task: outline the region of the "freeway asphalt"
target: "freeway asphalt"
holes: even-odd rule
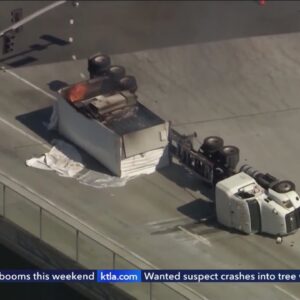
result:
[[[207,206],[199,180],[187,174],[182,168],[175,166],[148,176],[143,176],[129,183],[123,188],[97,190],[81,185],[73,180],[62,178],[48,172],[27,168],[24,163],[25,159],[45,152],[50,137],[41,125],[49,113],[42,110],[52,104],[52,99],[8,73],[1,72],[0,117],[0,169],[68,211],[97,230],[101,231],[160,268],[300,268],[300,233],[285,238],[283,244],[277,245],[274,239],[260,235],[246,236],[224,230],[214,225],[194,224],[197,219],[209,213]],[[189,40],[180,45],[178,41],[151,50],[135,49],[140,51],[115,51],[113,62],[125,65],[129,73],[134,74],[138,78],[140,101],[166,119],[171,120],[177,129],[183,132],[197,131],[200,139],[208,135],[222,135],[227,143],[239,146],[241,150],[241,163],[246,162],[262,170],[283,178],[292,179],[298,187],[300,183],[299,163],[300,141],[299,121],[300,43],[293,16],[299,10],[284,11],[284,17],[280,18],[280,11],[275,9],[279,28],[286,28],[289,33],[260,36],[242,37],[220,41]],[[300,299],[300,287],[295,284],[203,284],[190,286],[208,299],[229,299],[234,298],[255,299]],[[49,89],[60,81],[71,83],[80,79],[86,68],[84,61],[65,61],[25,67],[14,70],[15,73],[50,93],[55,94]],[[178,225],[188,229],[193,235],[178,229]],[[288,18],[293,24],[289,27]]]

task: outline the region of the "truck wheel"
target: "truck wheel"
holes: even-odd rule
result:
[[[217,136],[209,136],[204,139],[203,143],[200,148],[203,152],[207,154],[211,154],[216,152],[220,150],[223,147],[224,143],[224,142],[222,138]]]
[[[271,189],[278,193],[286,193],[290,191],[295,190],[295,184],[292,182],[287,180],[283,180],[274,184],[273,187],[271,184],[270,189]]]
[[[124,67],[115,65],[116,66],[111,66],[108,71],[110,76],[114,81],[118,82],[124,77],[126,72]]]
[[[103,75],[108,69],[110,67],[111,61],[109,56],[107,55],[101,54],[97,54],[93,56],[91,56],[88,60],[88,70],[90,74],[91,79],[92,78]]]
[[[234,146],[224,146],[220,151],[220,159],[222,164],[226,167],[230,169],[235,169],[239,161],[239,148],[238,148]]]
[[[137,85],[136,78],[133,76],[127,75],[120,79],[120,82],[119,82],[121,90],[128,90],[132,93],[135,93],[137,90]]]

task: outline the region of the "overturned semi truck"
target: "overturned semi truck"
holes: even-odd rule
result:
[[[193,139],[196,135],[181,135],[177,132],[171,129],[169,138],[170,140],[170,153],[179,159],[181,163],[194,171],[204,182],[208,183],[215,192],[215,199],[214,199],[217,221],[228,228],[232,228],[247,234],[256,233],[264,233],[276,236],[283,236],[295,232],[300,226],[300,201],[299,196],[295,190],[295,184],[288,180],[280,180],[269,174],[264,174],[247,165],[243,165],[238,171],[236,170],[239,160],[239,149],[234,146],[224,146],[224,142],[222,138],[214,136],[208,137],[205,139],[199,150],[193,148]]]
[[[238,147],[229,145],[225,146],[222,138],[214,136],[206,137],[199,149],[194,149],[193,140],[197,134],[187,135],[182,135],[170,127],[170,123],[163,120],[139,102],[136,95],[137,85],[135,77],[126,75],[124,67],[111,65],[109,55],[97,54],[88,59],[88,69],[91,79],[65,87],[59,91],[58,110],[58,130],[62,135],[82,148],[117,176],[133,176],[150,173],[169,164],[174,156],[184,165],[190,169],[215,191],[215,197],[214,201],[217,221],[221,224],[247,234],[256,233],[265,233],[277,236],[283,236],[296,231],[300,226],[300,205],[299,196],[295,190],[295,184],[287,180],[279,180],[271,175],[261,173],[246,165],[237,170],[240,155]]]

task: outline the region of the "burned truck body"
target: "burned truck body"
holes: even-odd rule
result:
[[[112,84],[104,77],[100,77],[80,82],[64,88],[59,91],[60,96],[57,103],[58,121],[58,130],[61,134],[84,150],[106,167],[114,174],[120,177],[151,173],[157,168],[163,167],[168,164],[168,150],[167,152],[169,123],[163,120],[156,115],[139,102],[136,95],[128,90],[109,89],[107,86]]]

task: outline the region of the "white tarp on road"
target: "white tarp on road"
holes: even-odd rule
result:
[[[76,178],[80,183],[97,188],[116,187],[124,186],[128,180],[132,179],[136,176],[124,177],[120,178],[103,173],[87,169],[84,165],[80,154],[76,147],[61,140],[55,140],[54,145],[51,150],[40,157],[36,158],[32,158],[26,161],[26,165],[32,167],[44,170],[55,171],[59,175],[65,177]],[[153,168],[152,172],[156,171]],[[149,170],[147,172],[149,175]]]
[[[84,165],[81,162],[81,157],[79,153],[72,145],[68,144],[64,141],[56,140],[54,142],[55,146],[47,153],[38,158],[33,158],[26,161],[27,166],[33,167],[45,170],[51,170],[56,171],[58,175],[66,177],[74,177],[80,173],[84,169]]]

